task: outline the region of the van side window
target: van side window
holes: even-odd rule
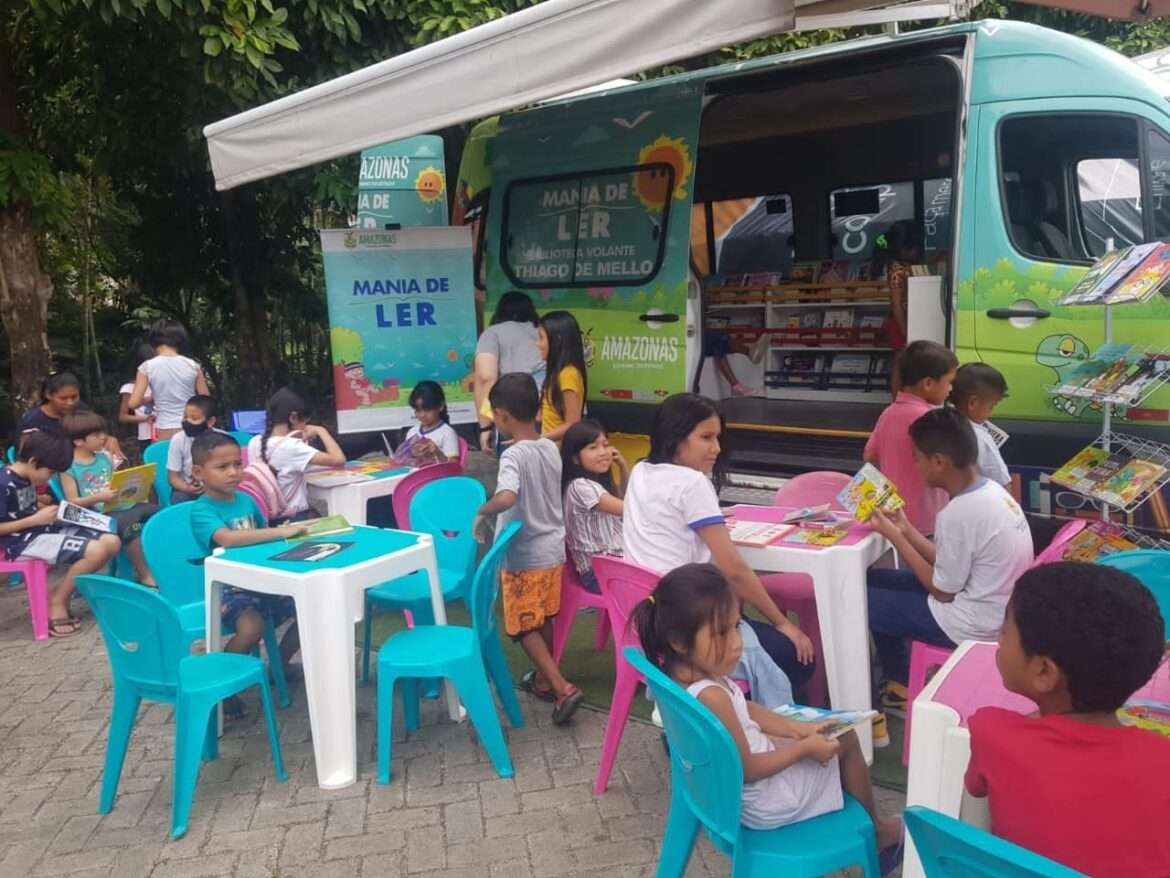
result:
[[[512,283],[521,288],[642,285],[655,278],[663,260],[669,216],[676,183],[673,167],[667,163],[651,163],[596,172],[525,179],[510,182],[504,196],[503,232],[501,245],[502,267]]]
[[[720,200],[712,203],[712,233],[716,264],[715,273],[722,275],[782,271],[793,263],[795,235],[792,199],[787,193]]]
[[[871,259],[875,243],[896,221],[915,219],[915,182],[900,182],[863,187],[850,187],[833,190],[830,194],[830,216],[833,245],[833,260],[857,262]]]
[[[1142,226],[1139,177],[1136,173],[1139,151],[1137,119],[1116,114],[1077,114],[1047,113],[1009,117],[1002,122],[999,132],[999,151],[1001,194],[1009,236],[1016,249],[1025,256],[1046,261],[1075,262],[1091,260],[1105,251],[1105,239],[1112,236],[1119,247],[1136,235],[1140,241]]]
[[[1152,240],[1163,241],[1170,240],[1170,140],[1162,132],[1149,127],[1147,134],[1147,155],[1150,202],[1149,210],[1152,221]]]
[[[953,180],[948,178],[928,179],[923,181],[923,219],[924,249],[927,254],[950,250],[951,242]]]

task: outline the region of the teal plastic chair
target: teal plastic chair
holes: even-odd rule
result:
[[[473,532],[475,511],[486,501],[485,489],[479,480],[464,476],[448,476],[424,483],[410,498],[407,520],[400,527],[433,536],[445,603],[466,598],[475,567],[477,544]],[[429,586],[425,572],[420,571],[366,591],[361,678],[363,685],[368,683],[374,609],[388,609],[410,611],[415,624],[431,625],[434,621]],[[427,467],[417,473],[426,473]]]
[[[141,536],[145,557],[159,587],[159,593],[177,610],[187,643],[206,637],[204,566],[206,551],[195,539],[191,523],[194,502],[186,502],[162,509],[146,522]],[[263,637],[279,705],[283,708],[290,704],[275,626],[271,619],[266,619]]]
[[[880,878],[874,828],[867,811],[847,794],[842,810],[772,830],[752,830],[740,823],[743,782],[742,761],[730,734],[714,714],[646,659],[640,649],[625,647],[624,658],[645,677],[661,715],[670,751],[671,773],[671,799],[657,874],[658,878],[682,878],[689,862],[699,826],[703,827],[713,844],[732,859],[732,876],[815,878],[858,864],[867,878]]]
[[[1153,594],[1164,621],[1164,638],[1170,642],[1170,551],[1146,549],[1113,554],[1100,559],[1097,563],[1127,572],[1143,583]]]
[[[16,462],[16,450],[15,446],[8,446],[6,452],[6,457],[9,464]]]
[[[506,549],[521,528],[520,522],[513,522],[500,534],[475,571],[468,599],[473,627],[422,625],[392,635],[378,652],[377,713],[378,781],[383,784],[390,782],[394,682],[400,683],[406,729],[418,729],[418,679],[447,678],[454,684],[483,745],[501,778],[513,776],[513,768],[488,682],[490,676],[514,726],[524,724],[499,640],[495,611],[500,569]]]
[[[171,505],[172,491],[168,478],[167,461],[170,439],[156,441],[147,446],[143,454],[144,465],[152,463],[156,465],[154,484],[158,502],[161,507],[167,507]]]
[[[175,609],[157,593],[143,586],[105,576],[87,575],[78,577],[77,585],[92,609],[105,642],[113,676],[113,706],[98,810],[102,815],[112,810],[138,707],[143,699],[175,705],[175,762],[173,786],[171,836],[177,839],[186,833],[201,760],[214,760],[218,752],[218,715],[215,709],[221,700],[256,685],[260,688],[277,781],[287,781],[274,712],[262,662],[251,656],[217,652],[191,657],[183,647],[185,636]]]
[[[960,821],[921,806],[911,806],[905,810],[903,817],[908,832],[920,859],[927,878],[1086,878],[1081,873]]]
[[[236,439],[242,449],[246,450],[249,442],[256,435],[250,432],[235,430],[229,432],[229,435]]]

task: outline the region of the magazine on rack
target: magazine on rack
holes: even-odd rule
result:
[[[1145,302],[1160,290],[1164,289],[1170,278],[1170,244],[1162,243],[1156,245],[1140,264],[1129,273],[1104,299],[1107,304],[1138,303]]]
[[[1064,305],[1098,303],[1159,245],[1155,244],[1138,245],[1113,251],[1102,256],[1072,288],[1059,300],[1059,304]]]
[[[875,509],[880,509],[886,513],[892,513],[904,507],[904,501],[897,492],[895,485],[890,481],[872,464],[866,463],[838,495],[837,499],[846,510],[851,513],[856,520],[863,523],[869,521]]]

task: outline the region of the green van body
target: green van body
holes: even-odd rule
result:
[[[962,96],[953,164],[949,337],[961,361],[984,360],[1005,373],[1010,390],[995,419],[1034,424],[1026,430],[1090,436],[1101,415],[1082,401],[1054,398],[1045,388],[1103,342],[1104,308],[1060,306],[1056,301],[1085,271],[1090,259],[1047,260],[1023,254],[1014,243],[1005,208],[1004,169],[999,165],[1004,121],[1039,116],[1123,117],[1134,126],[1137,159],[1154,170],[1143,176],[1143,203],[1151,213],[1170,177],[1170,151],[1154,144],[1170,130],[1167,90],[1160,80],[1111,50],[1073,36],[1022,23],[987,21],[839,44],[645,82],[508,114],[477,126],[466,151],[456,197],[468,201],[490,186],[490,202],[479,271],[487,290],[487,312],[508,288],[527,288],[542,311],[563,307],[575,312],[589,343],[590,397],[595,406],[636,405],[691,388],[699,351],[697,292],[688,290],[693,190],[705,96],[712,85],[733,80],[744,90],[756,74],[773,82],[787,69],[831,71],[857,57],[927,57],[935,46],[948,46],[960,69]],[[1148,304],[1113,308],[1113,339],[1153,347],[1170,346],[1170,300],[1158,295]],[[600,231],[616,227],[620,214],[639,241],[600,266],[589,259],[589,234],[599,229],[583,214],[608,210],[613,215],[600,224]],[[669,198],[638,198],[638,166],[669,166],[674,185]],[[1157,392],[1134,420],[1166,423],[1170,390]],[[993,319],[987,311],[1008,308],[1049,314],[1039,318]],[[647,279],[640,270],[655,253],[656,233],[664,241],[657,270]],[[1147,220],[1146,239],[1170,239],[1170,221],[1154,230]],[[606,416],[614,429],[631,429],[615,409]],[[622,197],[605,202],[605,184]],[[577,186],[578,205],[563,191]],[[565,277],[576,278],[576,286],[557,282]]]

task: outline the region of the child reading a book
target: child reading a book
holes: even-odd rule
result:
[[[978,444],[977,468],[980,474],[1010,490],[1011,476],[999,450],[999,446],[987,424],[997,404],[1007,396],[1007,384],[1003,375],[994,367],[985,363],[968,363],[957,369],[950,393],[950,403],[971,422]]]
[[[197,394],[188,399],[185,407],[180,431],[172,436],[169,442],[166,466],[168,481],[172,489],[172,504],[194,499],[203,493],[203,486],[192,477],[191,446],[195,439],[207,431],[216,429],[217,415],[217,404],[211,396]]]
[[[460,449],[459,436],[450,424],[443,388],[437,382],[426,380],[418,383],[410,393],[409,402],[417,423],[408,430],[404,441],[412,443],[412,456],[427,463],[459,459]]]
[[[971,754],[965,784],[970,795],[988,798],[992,832],[1089,876],[1170,876],[1170,763],[1170,739],[1148,730],[1120,725],[1115,712],[1156,673],[1163,655],[1163,621],[1153,595],[1138,581],[1120,570],[1091,564],[1061,562],[1037,566],[1018,579],[1003,622],[996,660],[1005,688],[1036,702],[1039,714],[1025,715],[993,706],[980,709],[969,720]]]
[[[864,461],[874,464],[893,484],[906,503],[906,513],[909,520],[920,532],[929,537],[934,533],[936,514],[948,502],[945,493],[924,483],[915,462],[915,456],[909,433],[910,425],[921,416],[946,402],[958,364],[956,357],[950,350],[934,342],[919,340],[908,345],[898,357],[901,388],[892,404],[882,412],[864,449]]]
[[[204,486],[204,492],[195,502],[191,512],[191,524],[196,541],[210,554],[216,546],[231,547],[252,545],[301,536],[307,530],[302,523],[269,528],[251,496],[237,490],[243,474],[242,454],[238,442],[230,435],[208,430],[192,443],[193,476]],[[220,619],[235,631],[223,648],[228,652],[248,654],[263,637],[266,616],[278,625],[290,618],[294,619],[280,641],[280,659],[286,666],[299,649],[299,635],[295,620],[295,604],[291,597],[265,595],[234,588],[224,588]],[[234,720],[243,717],[243,703],[234,696],[224,702],[225,714]]]
[[[646,656],[718,717],[732,737],[743,765],[742,824],[753,829],[772,829],[842,809],[844,790],[865,808],[873,820],[883,876],[893,870],[901,859],[901,821],[878,814],[866,763],[855,732],[849,731],[834,739],[821,733],[827,724],[802,722],[781,716],[760,705],[749,702],[731,678],[742,649],[739,627],[740,605],[723,574],[712,564],[686,564],[664,575],[652,595],[637,605],[631,618]]]
[[[93,412],[81,412],[66,416],[63,426],[73,445],[73,463],[59,478],[65,499],[72,503],[112,517],[116,522],[119,536],[133,565],[138,582],[149,587],[157,587],[145,559],[140,537],[144,524],[159,509],[157,505],[144,502],[120,509],[109,509],[109,505],[118,499],[118,494],[109,487],[116,468],[109,452],[105,450],[108,437],[106,419]]]
[[[552,619],[560,609],[561,578],[565,555],[565,534],[561,502],[561,461],[556,444],[538,434],[535,424],[540,407],[540,395],[533,377],[524,373],[509,373],[501,376],[488,393],[493,419],[500,431],[512,440],[501,456],[495,495],[478,509],[474,526],[477,537],[486,541],[489,517],[500,515],[500,529],[517,520],[524,525],[507,550],[500,586],[506,634],[519,643],[535,669],[522,677],[521,686],[538,697],[553,704],[552,721],[559,725],[569,722],[584,697],[577,687],[565,679],[552,655]]]
[[[995,640],[1015,581],[1033,563],[1033,543],[1026,518],[1017,503],[1000,485],[980,475],[976,469],[977,443],[971,424],[957,410],[948,408],[931,410],[908,427],[914,455],[924,485],[943,490],[951,500],[939,514],[933,543],[912,524],[903,508],[892,514],[875,509],[870,523],[890,541],[902,560],[903,569],[870,569],[867,580],[869,623],[883,672],[880,701],[885,710],[905,711],[907,694],[905,684],[908,677],[907,638],[949,648],[964,640]]]
[[[81,627],[80,620],[71,614],[69,603],[75,589],[75,579],[78,575],[96,572],[105,568],[120,550],[121,542],[117,536],[59,523],[57,519],[58,507],[54,505],[40,507],[37,500],[37,488],[48,484],[54,473],[62,473],[71,466],[73,458],[71,444],[65,435],[30,429],[22,434],[16,452],[16,461],[0,469],[0,550],[8,561],[41,560],[51,566],[66,568],[64,576],[49,597],[49,634],[53,637],[65,637],[77,634]]]
[[[629,480],[628,466],[619,451],[609,443],[606,432],[596,420],[586,419],[573,424],[564,435],[561,452],[563,508],[569,560],[577,571],[581,582],[589,592],[600,594],[600,588],[591,566],[592,557],[599,554],[620,556],[622,552],[622,521],[624,488]],[[611,470],[617,465],[622,484],[615,484]]]

